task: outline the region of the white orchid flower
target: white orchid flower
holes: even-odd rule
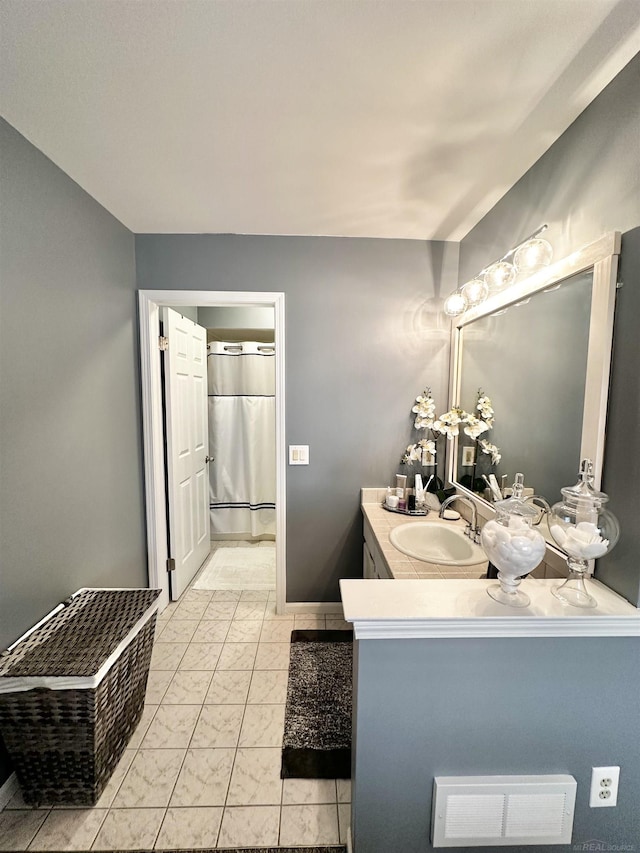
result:
[[[408,445],[405,453],[402,458],[401,463],[411,465],[416,461],[421,462],[422,465],[433,464],[429,459],[429,453],[432,459],[435,459],[436,451],[435,441],[424,439],[415,444]]]
[[[467,425],[464,428],[464,433],[474,439],[476,439],[484,432],[488,431],[490,426],[484,421],[471,414],[469,414],[465,420]]]
[[[423,429],[427,429],[431,427],[433,423],[433,418],[426,418],[420,415],[415,419],[414,426],[417,430]]]
[[[501,459],[501,455],[498,448],[493,444],[484,439],[479,439],[479,444],[483,453],[491,456],[492,462],[494,464],[498,464]]]
[[[417,416],[414,423],[415,429],[426,429],[431,427],[435,414],[435,400],[431,397],[430,390],[425,392],[424,396],[418,396],[416,399],[416,405],[413,406],[412,410]]]
[[[438,432],[441,434],[446,436],[449,441],[459,434],[459,419],[454,422],[449,422],[445,420],[445,416],[441,416],[439,420],[434,422],[432,428],[434,432]]]
[[[462,410],[454,407],[440,416],[432,426],[432,431],[441,433],[450,440],[459,434],[459,425],[462,421],[463,417],[466,413]]]
[[[476,406],[476,410],[479,412],[482,419],[487,422],[489,428],[493,427],[494,411],[491,400],[488,396],[481,391],[479,391]]]

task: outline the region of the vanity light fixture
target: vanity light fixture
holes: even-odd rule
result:
[[[552,258],[553,252],[551,245],[548,241],[538,238],[534,238],[525,242],[515,251],[513,263],[518,273],[523,273],[530,274],[550,264]]]
[[[511,284],[516,279],[516,271],[514,266],[509,261],[501,260],[490,265],[483,274],[489,290],[493,292],[501,290]]]
[[[529,275],[552,261],[552,248],[548,241],[538,238],[548,227],[547,223],[543,225],[507,252],[503,257],[487,266],[463,286],[449,295],[444,302],[444,313],[451,317],[457,316],[485,301],[491,293],[500,291],[512,284],[519,275]]]
[[[479,277],[473,279],[464,285],[461,290],[462,295],[466,298],[469,308],[480,304],[485,301],[489,293],[489,287],[484,279]]]
[[[464,313],[468,306],[467,299],[461,290],[456,290],[447,297],[444,303],[444,313],[451,317],[454,317]]]

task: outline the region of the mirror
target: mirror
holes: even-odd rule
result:
[[[601,477],[619,245],[619,234],[611,234],[498,294],[454,321],[451,404],[474,413],[479,389],[490,398],[494,411],[493,429],[479,437],[499,447],[500,461],[493,465],[491,455],[482,452],[477,442],[462,432],[449,451],[449,478],[460,491],[485,501],[483,474],[506,475],[506,484],[511,487],[516,472],[523,472],[526,485],[552,503],[560,499],[560,488],[575,483],[581,458],[592,458],[598,485]]]

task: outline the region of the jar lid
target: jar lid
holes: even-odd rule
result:
[[[594,476],[593,473],[593,462],[589,459],[585,459],[581,461],[580,472],[580,478],[574,486],[565,487],[561,489],[561,492],[568,502],[572,504],[589,504],[599,508],[610,499],[607,494],[596,490],[593,485]]]
[[[524,477],[522,473],[515,474],[515,481],[513,485],[512,496],[504,500],[493,503],[498,516],[519,516],[528,522],[539,519],[539,510],[533,507],[523,499],[524,483]]]

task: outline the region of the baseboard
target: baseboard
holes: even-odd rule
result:
[[[343,618],[343,610],[341,602],[290,602],[285,604],[285,613],[298,614],[335,614],[337,618]]]
[[[231,533],[227,534],[210,534],[210,542],[214,544],[227,541],[238,541],[251,543],[267,541],[275,543],[276,539],[275,534],[261,534],[254,536],[250,534]]]
[[[16,773],[14,771],[0,787],[0,810],[1,812],[19,789]]]

